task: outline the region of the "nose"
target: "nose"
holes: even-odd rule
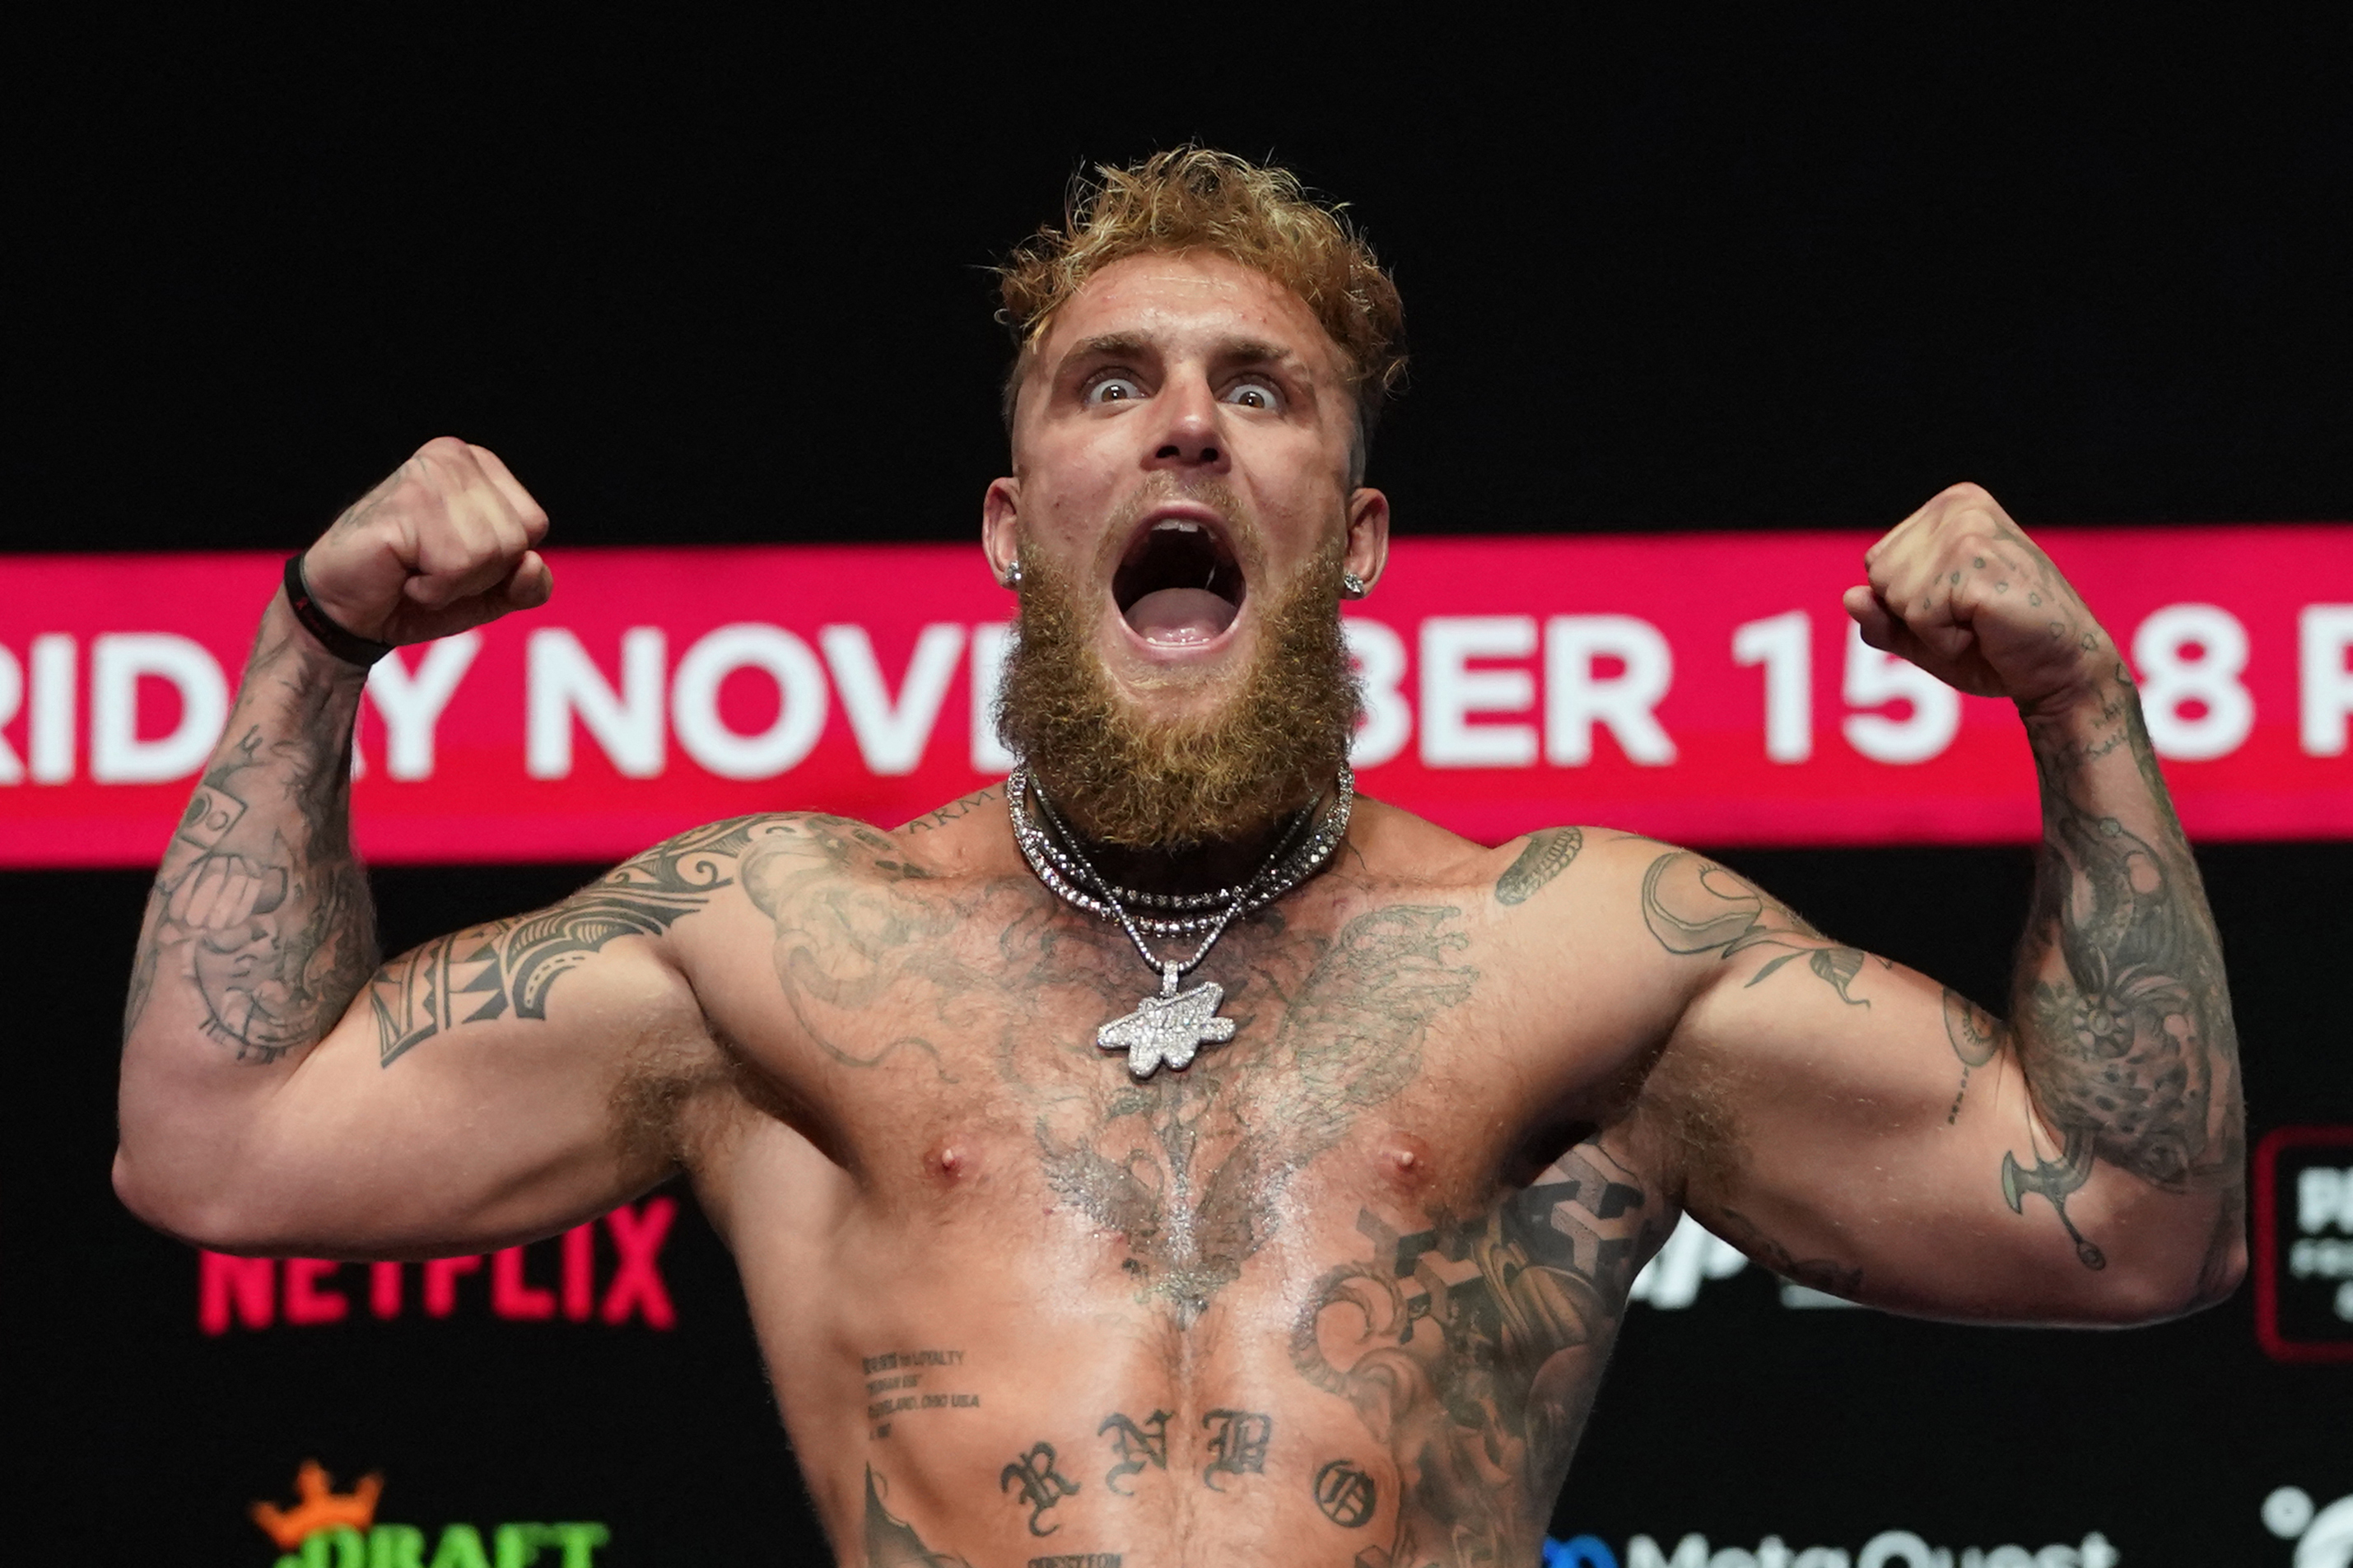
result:
[[[1221,445],[1217,412],[1219,405],[1205,379],[1187,376],[1174,379],[1155,401],[1155,411],[1163,423],[1148,467],[1182,472],[1198,470],[1224,471],[1228,459]]]

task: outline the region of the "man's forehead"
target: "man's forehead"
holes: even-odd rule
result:
[[[1161,345],[1197,348],[1209,346],[1245,357],[1296,359],[1320,368],[1336,357],[1334,345],[1311,310],[1296,294],[1265,273],[1216,255],[1150,253],[1113,262],[1092,277],[1056,314],[1039,348],[1048,363],[1111,347]]]

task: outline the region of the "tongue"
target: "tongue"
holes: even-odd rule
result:
[[[1205,589],[1174,588],[1154,591],[1137,599],[1124,613],[1125,621],[1147,642],[1167,645],[1201,643],[1215,639],[1231,624],[1238,611],[1233,604]]]

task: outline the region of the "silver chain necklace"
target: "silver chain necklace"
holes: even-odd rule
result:
[[[1007,780],[1008,808],[1017,844],[1041,884],[1074,907],[1121,925],[1147,965],[1161,974],[1161,992],[1143,998],[1135,1011],[1100,1026],[1096,1038],[1100,1049],[1126,1052],[1131,1074],[1139,1080],[1151,1078],[1162,1065],[1182,1071],[1204,1045],[1230,1040],[1237,1023],[1216,1014],[1224,995],[1220,984],[1209,981],[1180,993],[1176,987],[1185,975],[1200,964],[1232,920],[1282,897],[1324,865],[1346,832],[1353,799],[1353,773],[1343,763],[1331,807],[1317,821],[1314,804],[1299,811],[1258,870],[1243,883],[1206,895],[1147,895],[1113,885],[1082,856],[1075,837],[1022,764]],[[1165,937],[1206,932],[1191,956],[1179,960],[1155,954],[1145,939],[1145,930]],[[1130,901],[1190,912],[1173,918],[1134,916],[1126,906]],[[1032,819],[1027,802],[1033,792],[1047,826]]]

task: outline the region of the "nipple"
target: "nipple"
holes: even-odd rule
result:
[[[1408,1192],[1419,1191],[1430,1178],[1431,1161],[1430,1146],[1425,1141],[1410,1133],[1395,1132],[1387,1139],[1377,1157],[1377,1163],[1383,1176],[1392,1185]]]
[[[943,1140],[934,1145],[926,1157],[927,1173],[934,1175],[945,1184],[955,1184],[970,1177],[975,1163],[974,1152],[964,1143],[952,1140]]]

